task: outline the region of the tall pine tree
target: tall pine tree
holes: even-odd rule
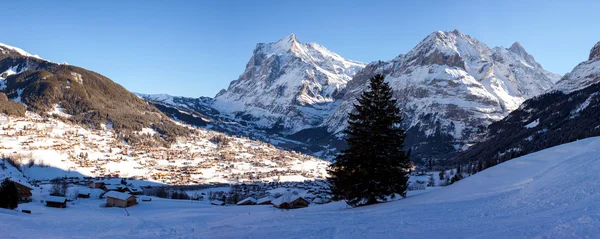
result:
[[[394,197],[396,193],[406,198],[406,193],[411,162],[408,155],[404,150],[405,131],[401,128],[402,120],[401,113],[396,104],[391,87],[384,80],[384,76],[376,75],[370,79],[370,88],[362,94],[358,100],[358,104],[354,104],[355,111],[349,114],[348,128],[344,131],[348,148],[338,155],[334,163],[330,166],[329,170],[332,194],[336,200],[345,200],[350,206],[357,206],[373,204],[384,201],[389,197]]]
[[[0,185],[0,208],[4,208],[11,209],[17,208],[19,199],[18,196],[18,190],[16,186],[13,181],[12,181],[7,178],[5,178]]]

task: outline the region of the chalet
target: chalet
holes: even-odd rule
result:
[[[272,203],[272,198],[268,196],[266,197],[265,197],[258,199],[256,203],[259,205],[271,205]]]
[[[32,200],[31,198],[32,196],[31,190],[32,191],[34,187],[29,184],[24,182],[15,181],[14,183],[18,190],[19,200],[21,202],[31,202]]]
[[[123,208],[131,206],[138,204],[137,203],[136,197],[130,194],[115,191],[111,191],[103,195],[107,198],[106,206],[111,207],[115,206]]]
[[[66,197],[54,196],[47,196],[45,199],[46,205],[47,207],[66,208],[67,200],[67,198]]]
[[[308,205],[311,203],[302,197],[297,195],[285,195],[272,201],[273,206],[277,208],[286,209],[292,209],[308,207]]]
[[[248,197],[248,198],[242,200],[237,203],[237,205],[255,205],[257,204],[257,200],[256,199],[252,197]]]

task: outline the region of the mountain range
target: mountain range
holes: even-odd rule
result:
[[[170,107],[178,110],[172,112],[199,116],[204,125],[259,138],[270,138],[272,142],[287,140],[285,146],[323,157],[330,157],[345,147],[342,132],[346,125],[347,117],[356,98],[366,89],[368,79],[375,74],[383,74],[394,89],[405,119],[404,127],[408,130],[407,145],[412,151],[413,159],[419,162],[446,160],[477,141],[488,125],[502,119],[526,100],[546,92],[560,79],[559,75],[547,71],[517,42],[508,48],[498,47],[491,48],[470,36],[456,30],[434,32],[426,37],[411,50],[388,61],[378,61],[366,64],[346,59],[315,43],[304,44],[293,34],[273,43],[261,43],[256,46],[243,74],[213,98],[189,98],[164,95],[140,95],[147,100],[166,109]]]

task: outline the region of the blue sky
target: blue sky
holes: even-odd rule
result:
[[[597,17],[600,1],[410,1],[315,1],[311,0],[293,1],[209,1],[23,1],[3,2],[1,42],[22,48],[31,53],[56,62],[65,62],[95,71],[107,76],[132,91],[146,93],[166,93],[193,97],[214,95],[242,73],[256,44],[260,42],[273,42],[294,32],[301,42],[316,42],[347,58],[365,62],[390,59],[409,50],[430,33],[437,30],[459,30],[484,42],[490,46],[509,46],[517,40],[547,69],[560,74],[568,72],[578,63],[587,59],[590,49],[600,38]]]

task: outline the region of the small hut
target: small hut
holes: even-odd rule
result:
[[[225,204],[226,203],[220,200],[213,200],[212,202],[211,200],[211,205],[224,206]]]
[[[62,208],[66,208],[67,200],[67,198],[66,197],[54,196],[48,196],[45,198],[46,206],[51,207]]]
[[[110,191],[104,195],[107,199],[106,206],[111,207],[115,206],[123,208],[135,205],[137,204],[137,201],[135,196],[125,193],[114,191]]]
[[[90,198],[90,194],[92,193],[87,192],[89,193],[78,193],[78,198]]]

